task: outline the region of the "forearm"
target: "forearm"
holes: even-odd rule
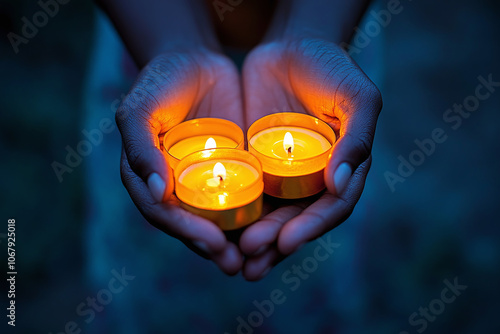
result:
[[[159,54],[172,50],[179,50],[193,48],[203,48],[217,49],[218,47],[205,3],[200,0],[167,1],[157,0],[98,0],[98,2],[111,19],[122,39],[138,65],[142,67]]]
[[[273,22],[265,39],[269,40],[285,38],[293,38],[308,35],[327,39],[335,43],[348,42],[353,35],[355,26],[358,24],[370,1],[371,0],[351,0],[347,1],[343,0],[286,0],[280,2],[277,8]]]

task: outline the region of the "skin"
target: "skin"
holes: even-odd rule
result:
[[[272,110],[292,110],[313,115],[328,123],[335,130],[339,137],[325,171],[326,192],[313,198],[293,202],[287,201],[267,201],[271,208],[270,212],[243,232],[240,241],[240,249],[248,256],[243,271],[246,278],[250,280],[257,280],[271,267],[305,243],[322,235],[343,222],[352,212],[356,203],[360,197],[371,162],[371,150],[376,121],[381,107],[380,95],[374,84],[366,76],[338,46],[323,39],[305,37],[301,39],[271,42],[261,46],[250,54],[244,66],[244,88],[247,124],[267,114]],[[339,191],[333,181],[336,168],[346,161],[354,171],[344,190]]]
[[[118,110],[116,120],[123,139],[121,166],[122,180],[136,206],[152,225],[181,241],[198,254],[215,262],[222,271],[231,275],[241,271],[247,280],[260,280],[270,269],[305,243],[318,237],[332,229],[348,218],[360,197],[371,162],[371,151],[377,118],[382,106],[380,93],[373,83],[337,44],[349,40],[353,28],[366,7],[366,1],[358,0],[348,2],[312,0],[283,1],[278,4],[271,24],[261,43],[250,52],[245,61],[241,77],[233,64],[222,52],[210,20],[207,8],[198,0],[189,0],[180,2],[155,0],[135,1],[102,0],[102,6],[107,11],[138,65],[143,68],[136,82]],[[311,114],[330,124],[339,137],[325,170],[326,191],[312,198],[295,201],[274,200],[266,196],[266,214],[258,221],[243,231],[240,238],[229,238],[211,222],[182,210],[172,195],[173,178],[159,145],[159,137],[173,126],[187,119],[208,116],[228,119],[246,129],[253,121],[272,112],[289,110]],[[344,177],[346,185],[341,190],[335,182],[335,173],[340,164],[347,164],[352,172]]]
[[[187,119],[203,117],[214,117],[225,118],[242,126],[243,116],[237,69],[226,57],[201,49],[197,54],[192,51],[185,53],[173,52],[164,54],[151,61],[141,74],[117,112],[117,121],[123,140],[123,149],[121,163],[121,173],[123,182],[134,202],[146,219],[157,228],[178,239],[199,254],[214,261],[226,274],[235,274],[241,269],[242,263],[241,253],[236,245],[228,241],[222,231],[211,222],[189,213],[180,208],[172,197],[173,185],[173,176],[159,145],[159,136],[175,125]],[[148,179],[152,173],[157,173],[164,180],[166,187],[161,202],[154,198],[148,186]]]

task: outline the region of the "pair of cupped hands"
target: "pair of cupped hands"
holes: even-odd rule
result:
[[[314,38],[273,41],[260,45],[250,52],[245,60],[241,75],[232,61],[220,52],[201,48],[191,48],[164,53],[154,59],[144,68],[117,112],[116,118],[123,140],[121,171],[122,180],[132,199],[142,214],[153,226],[178,239],[202,257],[212,260],[225,274],[233,275],[241,271],[246,280],[259,280],[267,274],[271,268],[306,243],[333,229],[349,217],[361,195],[371,162],[371,151],[377,119],[382,106],[381,96],[375,85],[340,47],[325,40]],[[260,220],[249,226],[234,240],[212,222],[181,209],[173,195],[174,182],[172,172],[160,147],[160,136],[177,124],[188,119],[207,117],[223,118],[235,122],[245,131],[255,120],[277,111],[294,111],[313,115],[328,123],[336,131],[337,139],[323,175],[328,189],[315,197],[299,200],[281,200],[265,197],[263,214]]]

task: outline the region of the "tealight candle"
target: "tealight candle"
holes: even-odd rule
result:
[[[254,222],[260,217],[262,210],[262,203],[263,181],[261,165],[257,158],[247,151],[235,149],[210,149],[192,153],[181,160],[175,170],[175,180],[176,194],[180,202],[181,207],[191,212],[215,222],[222,230],[232,230],[240,228]]]
[[[264,193],[278,198],[293,199],[307,197],[318,193],[325,188],[324,177],[324,169],[333,145],[336,140],[335,133],[329,125],[317,118],[305,114],[289,112],[268,115],[254,122],[248,130],[247,137],[249,141],[248,150],[256,156],[262,162],[264,185]]]
[[[215,118],[199,118],[180,123],[169,130],[165,135],[163,139],[163,146],[167,154],[167,161],[173,170],[182,158],[194,152],[206,149],[216,148],[233,148],[244,149],[244,134],[240,127],[234,123],[227,120]]]

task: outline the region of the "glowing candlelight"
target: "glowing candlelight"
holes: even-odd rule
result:
[[[264,192],[272,196],[291,199],[307,197],[322,191],[325,187],[323,175],[327,160],[335,140],[335,134],[329,125],[315,117],[299,113],[286,112],[269,115],[254,122],[250,127],[247,134],[249,152],[254,153],[262,164],[265,188]]]
[[[294,142],[292,134],[290,132],[286,132],[284,138],[283,142],[283,146],[289,158],[292,155],[294,147]]]
[[[182,159],[175,170],[176,194],[180,201],[182,207],[189,211],[211,220],[224,230],[236,229],[251,223],[259,218],[262,210],[262,197],[263,185],[261,165],[255,156],[246,151],[234,149],[221,149],[217,148],[193,153]]]
[[[187,121],[179,124],[171,128],[165,135],[163,141],[163,146],[167,154],[167,160],[171,168],[174,169],[182,158],[194,152],[206,149],[225,148],[231,148],[244,149],[244,137],[243,132],[239,126],[232,122],[223,119],[213,118],[200,118]]]

